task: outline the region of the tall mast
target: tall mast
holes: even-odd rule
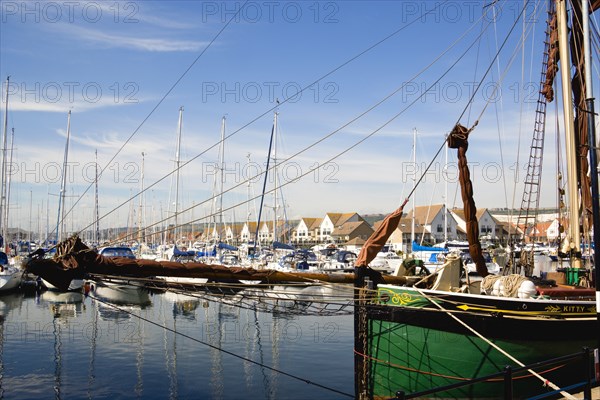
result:
[[[66,187],[67,177],[67,169],[68,155],[70,136],[71,109],[68,113],[67,130],[67,136],[64,155],[63,169],[62,174],[61,189],[59,195],[58,213],[56,230],[57,238],[57,242],[63,241],[64,231],[64,222],[65,214],[64,210],[65,206]]]
[[[563,111],[563,115],[565,127],[565,136],[568,184],[568,198],[570,216],[569,231],[567,239],[572,255],[580,254],[579,196],[578,196],[577,173],[577,161],[572,94],[569,60],[571,60],[568,38],[567,16],[565,0],[556,0],[556,5],[557,21],[559,36],[559,53],[562,66],[561,71]],[[572,256],[571,259],[573,267],[577,268],[581,267],[581,261],[580,257]]]
[[[95,151],[95,205],[94,203],[95,209],[95,236],[94,241],[98,246],[100,242],[99,225],[99,210],[98,187],[98,169],[97,148]]]
[[[143,232],[145,223],[143,214],[144,212],[144,162],[145,152],[141,152],[142,160],[140,174],[140,197],[139,201],[138,224],[138,245],[140,253],[141,251],[141,244],[144,239],[144,235]]]
[[[176,167],[176,171],[175,194],[175,201],[174,224],[174,244],[178,243],[177,242],[178,222],[179,189],[180,157],[181,138],[182,128],[182,118],[184,109],[182,105],[179,110],[178,128],[178,132],[176,148],[176,161],[175,159]]]
[[[416,167],[417,169],[416,158],[416,144],[417,130],[415,127],[413,130],[413,164],[414,168],[413,187],[413,193],[416,187],[417,172]],[[412,204],[413,212],[412,210],[411,231],[411,247],[415,240],[415,211],[416,206],[415,197],[414,194],[412,197]]]
[[[448,167],[448,140],[446,140],[445,145],[445,164],[443,169],[445,173],[445,178],[444,176],[445,183],[444,206],[444,242],[447,243],[448,241],[448,211],[447,207],[448,203],[448,179],[447,175]]]
[[[6,80],[6,89],[5,108],[2,145],[2,159],[1,172],[0,203],[0,220],[2,236],[3,237],[5,250],[8,242],[7,233],[7,228],[4,222],[5,221],[4,214],[7,213],[6,196],[6,161],[7,139],[8,112],[9,84],[10,76],[8,76]]]
[[[219,241],[222,241],[224,231],[223,220],[223,201],[224,179],[225,179],[224,172],[224,157],[225,151],[224,146],[225,134],[226,118],[224,115],[222,118],[221,134],[220,149],[220,153],[219,157],[220,159],[219,166],[220,178],[219,201]]]
[[[9,166],[12,166],[13,159],[14,139],[14,128],[11,128],[11,134],[10,149],[9,160],[6,169],[7,176],[6,179],[6,194],[5,209],[4,218],[5,218],[3,226],[6,228],[6,234],[8,235],[9,212],[10,208],[10,198],[11,178],[8,174],[8,170]]]
[[[247,177],[247,188],[246,219],[246,225],[250,230],[250,224],[249,226],[251,212],[250,214],[251,187],[251,181],[250,176],[248,176]],[[247,170],[248,175],[250,174],[250,158],[251,154],[249,152],[247,155],[248,162],[247,160]],[[249,234],[249,238],[250,240],[250,236]]]
[[[278,113],[279,112],[275,111],[274,116],[274,135],[273,162],[274,184],[274,196],[273,194],[274,201],[273,210],[274,214],[273,223],[273,241],[277,241],[277,221],[278,217],[277,213],[278,209],[278,198],[277,194],[278,188],[278,182],[277,159],[277,135],[278,125],[277,127],[278,119]]]

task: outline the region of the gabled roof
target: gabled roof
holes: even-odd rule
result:
[[[415,219],[416,223],[423,225],[430,225],[434,218],[443,210],[444,206],[443,204],[436,204],[438,205],[424,206],[417,206],[412,210],[408,213],[407,217],[412,218],[413,213],[414,211]]]
[[[326,213],[326,215],[331,221],[335,228],[342,225],[354,216],[357,215],[359,219],[359,220],[364,221],[362,217],[355,212],[350,212],[352,213]]]
[[[313,231],[315,229],[319,227],[323,220],[323,218],[303,217],[305,218],[301,218],[301,221],[303,221],[309,231]]]
[[[373,230],[367,222],[363,221],[358,221],[356,222],[347,222],[342,225],[338,227],[333,231],[332,236],[347,236],[352,234],[353,232],[362,227],[368,228],[368,229],[372,234]]]
[[[243,231],[244,224],[242,223],[237,223],[233,224],[230,224],[226,226],[231,229],[231,231],[234,235],[237,234],[241,233],[242,229]]]
[[[323,218],[314,218],[314,220],[310,226],[308,226],[308,229],[311,231],[315,231],[313,230],[318,229],[323,221]]]
[[[249,222],[247,223],[248,227],[248,229],[250,233],[254,233],[256,230],[257,224],[254,220],[253,222]],[[268,224],[265,222],[261,222],[261,230],[265,228],[266,225],[267,229],[270,229]],[[244,224],[245,226],[246,224],[246,223]]]

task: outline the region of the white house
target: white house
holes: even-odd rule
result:
[[[444,233],[444,220],[446,217],[447,223],[447,236],[449,240],[457,239],[458,235],[457,230],[459,226],[452,213],[446,208],[444,204],[436,204],[438,205],[422,206],[418,206],[409,212],[406,218],[412,226],[412,218],[414,212],[415,220],[415,224],[421,227],[425,233],[429,233],[432,242],[437,243],[444,241],[446,236]]]
[[[301,219],[296,227],[293,232],[292,239],[293,241],[298,243],[309,242],[318,240],[320,230],[320,226],[323,220],[322,218],[301,218]]]
[[[498,240],[503,239],[506,229],[505,225],[492,216],[492,215],[487,208],[481,208],[477,210],[476,216],[479,227],[479,234],[480,238],[485,238],[489,240]],[[463,209],[453,209],[451,211],[452,215],[457,222],[459,230],[466,232],[466,223],[464,211]]]
[[[355,213],[327,213],[320,224],[318,237],[320,241],[325,242],[333,241],[332,234],[337,227],[341,227],[344,223],[349,222],[354,222],[365,221],[359,214]]]

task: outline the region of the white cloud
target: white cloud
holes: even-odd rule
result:
[[[99,31],[70,24],[62,24],[62,30],[72,36],[81,40],[94,43],[111,48],[120,48],[154,52],[195,52],[206,46],[207,42],[168,39],[164,38],[136,37],[125,35],[110,34]]]

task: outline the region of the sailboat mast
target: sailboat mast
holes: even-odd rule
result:
[[[174,224],[174,244],[178,243],[177,242],[178,222],[179,188],[180,159],[181,136],[182,130],[182,118],[184,109],[182,105],[179,110],[178,128],[178,132],[176,150],[176,161],[175,159],[176,167],[176,171],[175,194],[175,201]]]
[[[95,209],[95,240],[96,245],[100,245],[99,222],[99,210],[98,187],[98,169],[97,148],[95,151],[95,205],[94,203]]]
[[[277,193],[278,189],[278,182],[277,159],[277,133],[278,125],[277,127],[278,119],[278,114],[277,110],[274,114],[274,135],[273,162],[274,184],[274,193],[273,197],[274,201],[273,210],[274,214],[273,221],[273,241],[276,241],[278,237],[277,234],[277,221],[278,197]]]
[[[220,179],[219,202],[219,241],[222,241],[222,235],[224,230],[223,221],[223,201],[224,179],[224,156],[225,152],[224,145],[225,136],[226,118],[224,115],[222,118],[221,134],[220,151],[219,159],[220,158],[219,168],[220,172]]]
[[[416,146],[417,130],[415,127],[413,130],[413,164],[414,168],[413,187],[413,193],[414,193],[416,186],[417,171],[416,170]],[[415,212],[416,206],[415,195],[412,198],[412,208],[411,233],[411,247],[415,240]]]
[[[9,82],[10,76],[8,76],[6,80],[6,89],[5,108],[3,132],[2,157],[1,173],[0,204],[0,220],[2,236],[4,241],[4,246],[6,249],[7,243],[7,228],[4,223],[5,218],[4,217],[5,213],[7,213],[6,196],[6,161],[7,139],[8,111],[9,86]]]
[[[579,204],[577,178],[577,162],[572,91],[569,62],[571,59],[568,38],[568,33],[566,4],[565,0],[556,0],[556,5],[557,23],[559,35],[559,51],[561,63],[565,65],[561,69],[562,94],[563,108],[563,115],[565,127],[565,136],[568,186],[568,200],[570,216],[569,232],[567,238],[571,254],[580,254],[580,235],[579,212]],[[577,268],[581,267],[581,258],[573,255],[571,259],[573,267]]]
[[[246,214],[246,225],[249,230],[250,224],[249,226],[250,218],[250,211],[251,189],[251,180],[249,174],[250,176],[250,159],[251,155],[249,152],[247,155],[248,162],[247,160],[247,169],[248,173],[247,182],[247,193]]]
[[[57,234],[57,242],[63,241],[64,231],[64,221],[65,215],[64,211],[65,205],[66,188],[67,176],[67,169],[68,155],[70,136],[71,110],[70,109],[68,113],[67,130],[67,138],[65,147],[63,167],[62,175],[61,188],[59,195],[58,213],[56,230]]]
[[[7,175],[6,180],[6,191],[5,210],[4,217],[5,219],[3,225],[6,230],[6,234],[8,235],[9,210],[10,208],[10,196],[11,180],[10,175],[8,175],[8,167],[7,165],[6,171]],[[13,160],[14,138],[14,128],[12,128],[11,131],[10,152],[8,165],[10,165],[12,165]]]
[[[139,250],[141,253],[141,244],[144,239],[143,231],[145,222],[143,217],[144,207],[144,174],[145,152],[141,152],[142,160],[140,174],[140,197],[139,202],[138,225],[138,244]]]
[[[448,202],[448,176],[447,178],[448,170],[448,140],[446,140],[445,145],[445,164],[443,169],[445,173],[444,174],[445,187],[444,202],[444,242],[447,243],[448,241],[448,210],[447,206]]]

